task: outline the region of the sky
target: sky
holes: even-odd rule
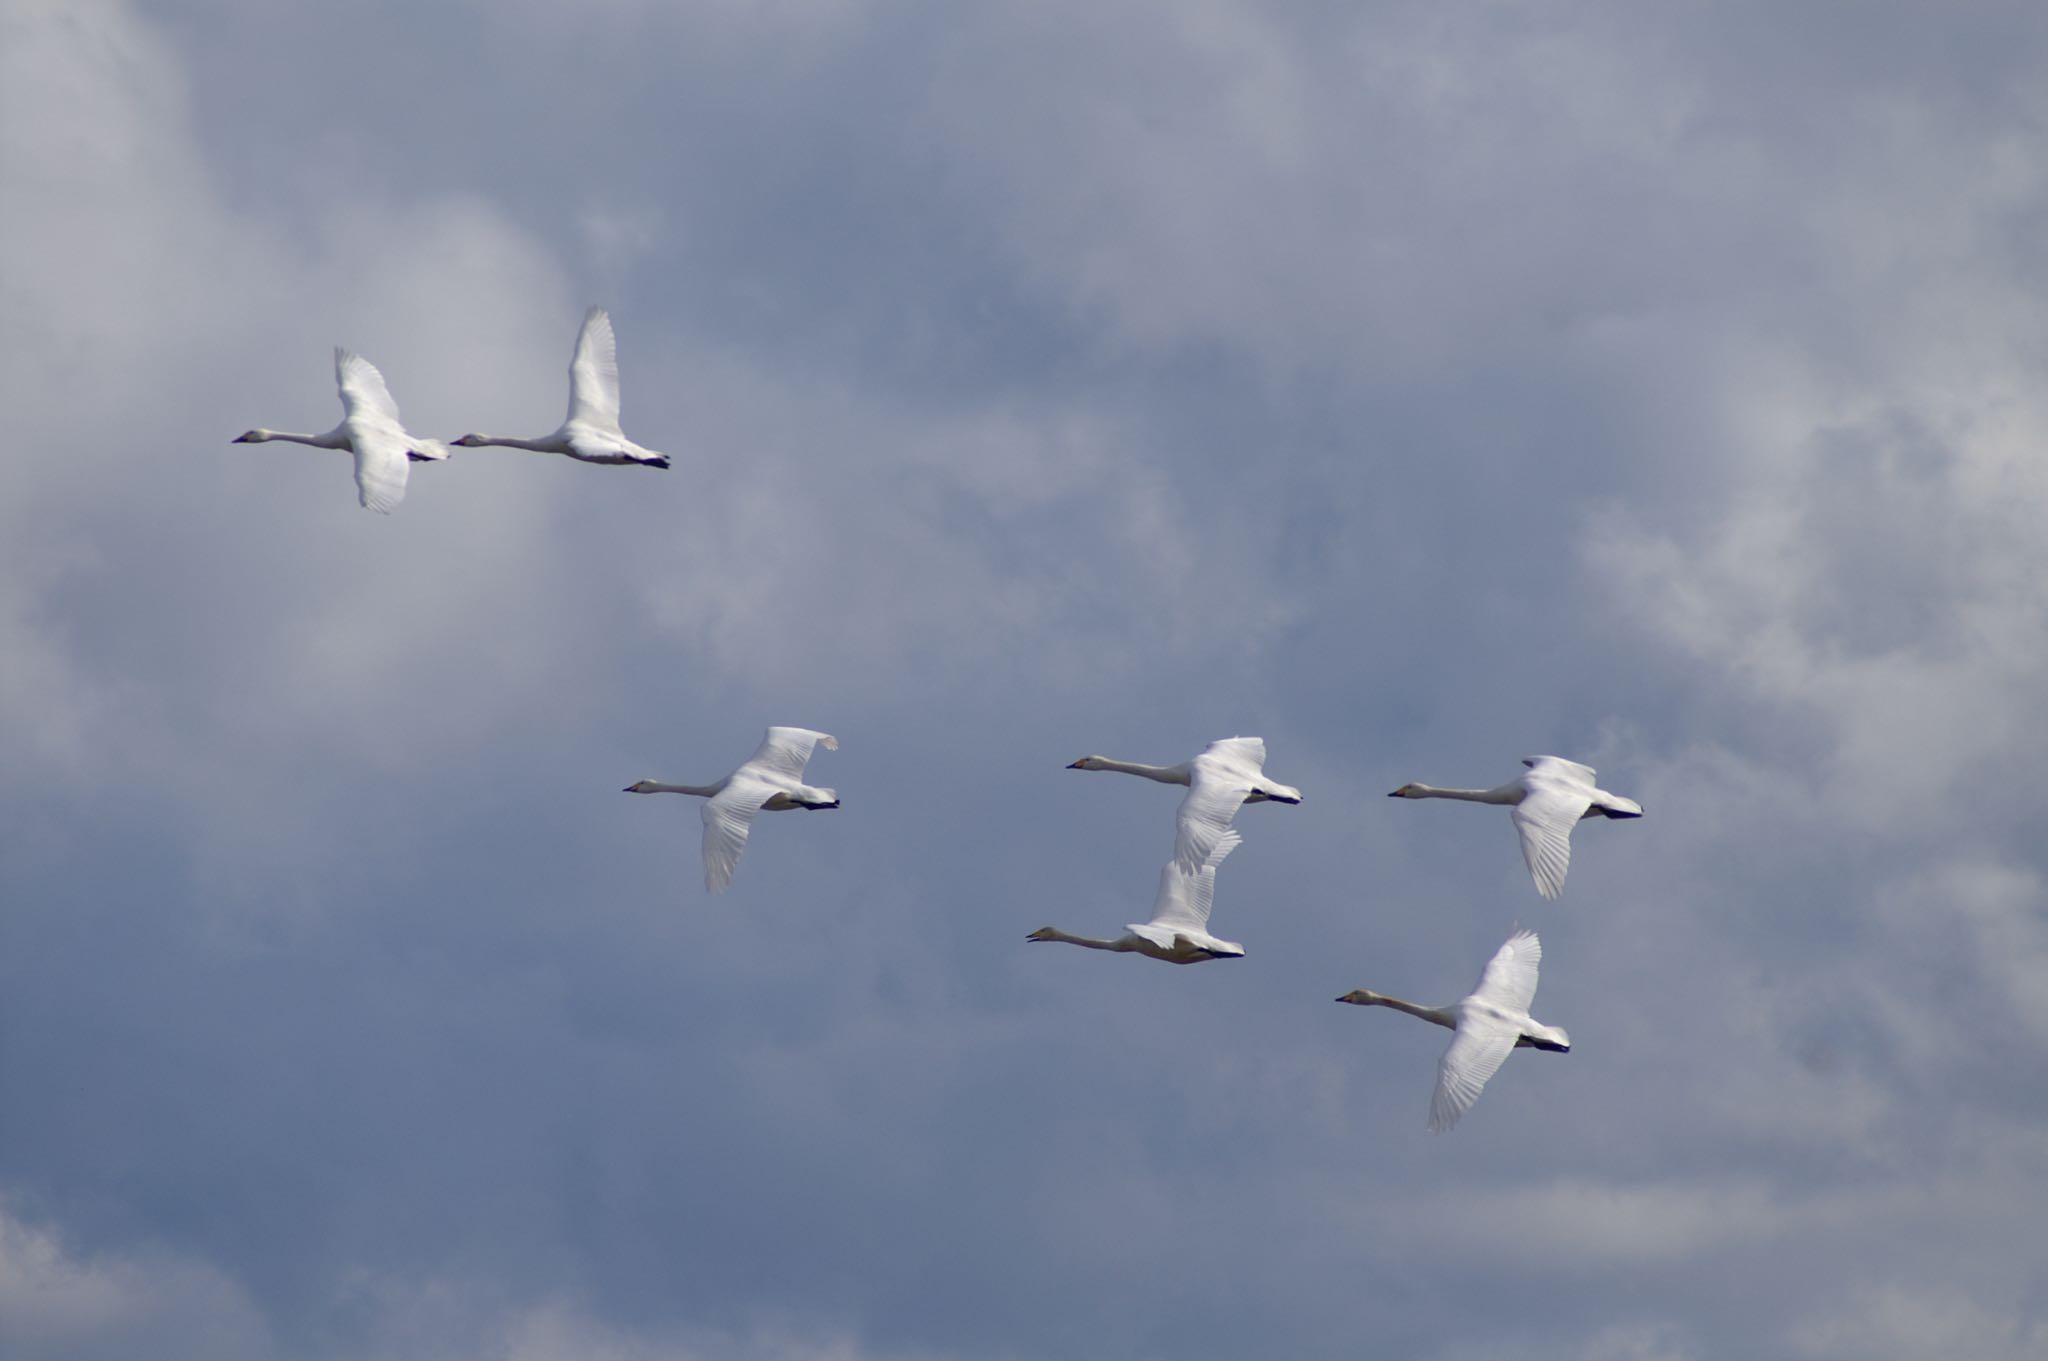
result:
[[[0,1],[0,361],[13,450],[0,489],[0,1332],[9,1361],[930,1361],[1057,1358],[2018,1359],[2048,1353],[2048,722],[2048,19],[2031,3],[1401,3],[506,0],[287,7],[262,0]],[[344,455],[235,434],[333,425],[332,346],[369,356],[419,433],[552,430],[577,323],[597,303],[617,326],[626,432],[675,460],[667,473],[486,448],[418,468],[395,515],[360,509]],[[1243,809],[1213,921],[1247,956],[1190,968],[1024,941],[1040,925],[1104,936],[1148,915],[1178,791],[1063,766],[1086,753],[1166,764],[1247,733],[1305,802]],[[1442,1031],[1331,999],[1358,986],[1448,1003],[1518,924],[1544,939],[1536,1018],[1571,1032],[1569,1055],[1518,1051],[1452,1133],[1425,1130]],[[841,809],[761,818],[730,892],[704,893],[693,803],[620,794],[633,779],[714,780],[772,723],[836,733],[809,768]],[[1535,752],[1580,759],[1648,815],[1582,826],[1562,899],[1535,895],[1500,810],[1386,799],[1400,783],[1500,784]]]

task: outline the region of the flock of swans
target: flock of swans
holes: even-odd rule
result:
[[[566,421],[551,435],[530,439],[470,433],[448,442],[414,436],[405,430],[396,404],[379,369],[358,354],[335,348],[336,379],[344,414],[341,424],[321,435],[283,432],[257,427],[231,441],[251,444],[279,440],[352,452],[361,506],[388,515],[404,497],[411,462],[447,460],[453,447],[501,446],[558,454],[586,463],[669,468],[670,459],[627,438],[619,424],[620,400],[615,335],[606,310],[593,306],[587,311],[570,365],[570,399]]]
[[[568,418],[554,433],[533,440],[471,433],[446,443],[407,433],[381,373],[361,356],[337,347],[334,361],[344,420],[323,435],[251,429],[233,442],[287,441],[352,452],[360,502],[367,509],[389,514],[404,497],[411,462],[447,460],[453,447],[503,446],[563,455],[581,462],[668,468],[671,460],[626,438],[620,426],[616,343],[608,314],[594,305],[585,316],[570,367]],[[1080,936],[1046,925],[1026,939],[1141,955],[1178,965],[1244,956],[1244,946],[1209,932],[1218,867],[1242,840],[1232,821],[1246,802],[1301,803],[1301,791],[1266,777],[1263,739],[1238,736],[1218,740],[1188,761],[1163,767],[1089,754],[1067,768],[1118,772],[1188,788],[1178,807],[1172,856],[1162,868],[1151,918],[1110,939]],[[1431,1131],[1448,1130],[1473,1104],[1514,1047],[1569,1052],[1567,1031],[1535,1021],[1529,1012],[1537,986],[1542,944],[1534,932],[1518,928],[1487,963],[1473,992],[1449,1006],[1428,1007],[1362,988],[1335,999],[1344,1004],[1390,1007],[1452,1030],[1428,1110]],[[834,736],[801,727],[771,726],[754,754],[729,774],[704,786],[639,780],[623,792],[685,794],[702,798],[704,879],[708,892],[721,894],[731,883],[758,811],[838,809],[837,792],[804,782],[815,747],[837,750]],[[1571,830],[1584,818],[1640,818],[1640,804],[1597,788],[1593,768],[1555,756],[1532,756],[1520,778],[1490,789],[1459,789],[1410,782],[1391,792],[1391,798],[1459,800],[1508,806],[1535,889],[1547,900],[1560,896],[1569,866]]]

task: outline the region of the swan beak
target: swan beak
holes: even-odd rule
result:
[[[1081,762],[1078,760],[1069,764],[1064,768],[1071,769],[1077,769],[1081,768]]]

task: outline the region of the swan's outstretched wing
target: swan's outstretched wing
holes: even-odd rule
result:
[[[1212,910],[1217,866],[1241,843],[1241,836],[1233,830],[1225,830],[1209,853],[1200,869],[1192,874],[1182,870],[1177,862],[1171,862],[1163,868],[1150,925],[1170,930],[1188,928],[1205,932]]]
[[[816,745],[821,743],[829,750],[837,750],[837,738],[825,733],[796,727],[772,726],[766,730],[763,742],[753,755],[739,768],[742,772],[754,770],[781,775],[791,780],[801,781],[808,761]]]
[[[1567,779],[1583,783],[1589,787],[1594,784],[1596,775],[1594,768],[1555,755],[1538,755],[1523,758],[1523,764],[1533,771],[1546,772]]]
[[[1523,929],[1517,931],[1503,944],[1485,967],[1473,994],[1478,999],[1511,1011],[1527,1013],[1537,989],[1541,950],[1540,940],[1534,932]]]
[[[587,311],[579,336],[570,368],[571,391],[568,417],[570,422],[584,421],[615,431],[619,428],[620,399],[615,336],[607,313],[603,308],[594,306]]]
[[[1523,782],[1525,792],[1522,800],[1511,808],[1511,817],[1517,829],[1525,861],[1540,894],[1549,900],[1559,897],[1570,863],[1570,833],[1592,804],[1592,786],[1546,764],[1533,766]],[[1555,765],[1584,770],[1573,763],[1558,761]]]
[[[728,887],[747,842],[753,819],[765,801],[777,791],[772,785],[746,775],[743,771],[735,774],[721,791],[707,800],[701,809],[704,828],[703,853],[706,888],[711,893],[721,893]]]
[[[1175,863],[1187,874],[1193,875],[1207,860],[1253,788],[1256,777],[1261,773],[1266,753],[1262,738],[1234,737],[1216,741],[1190,762],[1190,787],[1177,812]]]
[[[410,438],[402,427],[396,405],[379,370],[361,356],[337,347],[335,353],[336,377],[353,454],[360,502],[366,508],[389,514],[403,499],[408,479]]]
[[[1458,1018],[1455,1037],[1440,1060],[1438,1078],[1430,1104],[1429,1127],[1433,1133],[1448,1130],[1476,1102],[1484,1086],[1514,1048],[1519,1032],[1502,1020],[1461,1005],[1456,1010]]]

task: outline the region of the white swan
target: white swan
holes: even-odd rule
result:
[[[255,427],[231,442],[254,443],[282,440],[331,449],[352,450],[361,506],[388,515],[404,497],[410,462],[448,459],[450,450],[440,441],[412,436],[403,428],[396,405],[379,370],[363,357],[338,347],[335,351],[336,381],[345,413],[341,424],[324,434],[296,434]]]
[[[1241,842],[1240,834],[1228,829],[1218,839],[1199,870],[1188,874],[1172,861],[1163,868],[1150,922],[1126,925],[1127,934],[1112,941],[1072,935],[1047,925],[1026,937],[1031,941],[1057,941],[1100,950],[1138,953],[1174,964],[1188,964],[1213,959],[1243,957],[1242,945],[1212,936],[1206,928],[1211,913],[1217,865]]]
[[[1541,945],[1535,933],[1521,929],[1510,936],[1486,966],[1474,992],[1446,1008],[1426,1007],[1364,989],[1355,990],[1334,1000],[1364,1006],[1386,1006],[1454,1030],[1456,1035],[1440,1060],[1438,1078],[1430,1103],[1429,1127],[1434,1133],[1448,1130],[1476,1101],[1483,1087],[1514,1047],[1531,1047],[1554,1052],[1570,1052],[1567,1031],[1534,1021],[1528,1011],[1537,987]]]
[[[1172,766],[1154,766],[1089,754],[1069,764],[1068,769],[1116,771],[1190,788],[1177,813],[1175,862],[1188,875],[1205,863],[1217,840],[1227,829],[1243,802],[1273,801],[1299,805],[1302,797],[1298,789],[1278,784],[1263,775],[1266,748],[1262,738],[1241,736],[1218,740],[1192,759]]]
[[[1642,817],[1642,807],[1636,802],[1595,787],[1593,768],[1555,756],[1534,756],[1523,759],[1528,772],[1515,781],[1487,790],[1440,788],[1418,783],[1405,784],[1388,796],[1412,799],[1454,799],[1511,806],[1524,858],[1539,893],[1550,900],[1559,897],[1568,870],[1570,853],[1569,833],[1579,820],[1598,814],[1613,819]]]
[[[817,743],[836,751],[838,743],[832,735],[796,727],[770,726],[757,752],[730,774],[713,784],[700,786],[642,780],[624,789],[634,794],[679,793],[707,798],[702,810],[704,829],[703,849],[706,889],[713,894],[726,890],[746,844],[754,816],[758,810],[829,809],[840,807],[836,791],[802,783],[806,765]]]
[[[587,311],[570,365],[571,390],[567,419],[555,432],[535,440],[470,433],[452,442],[461,447],[502,446],[559,454],[588,463],[670,468],[670,458],[627,439],[619,424],[620,400],[615,336],[606,310],[593,306]]]

